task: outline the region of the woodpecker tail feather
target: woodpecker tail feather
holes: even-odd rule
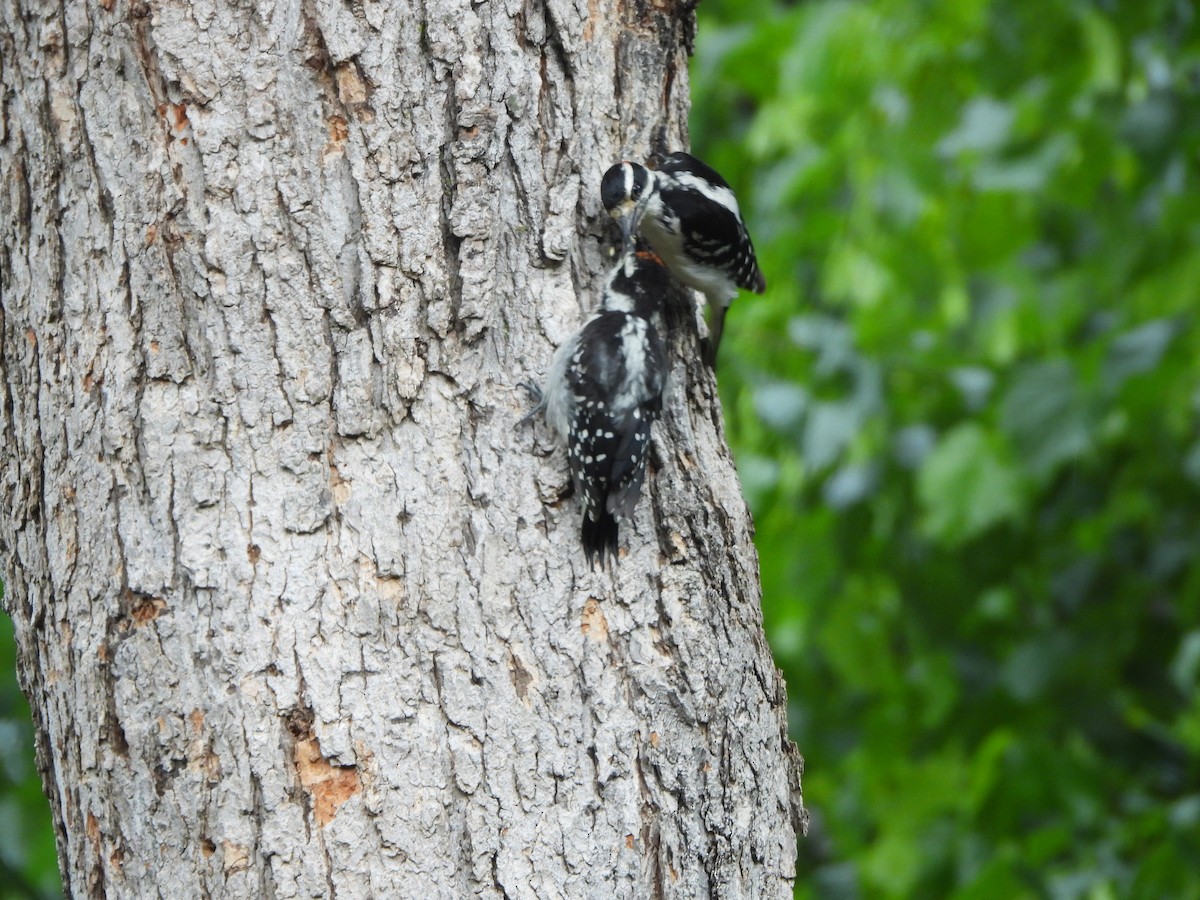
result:
[[[606,563],[606,556],[610,556],[615,561],[617,557],[618,543],[618,528],[616,519],[612,514],[601,508],[596,511],[595,519],[586,509],[582,518],[581,539],[589,567],[594,569],[597,557],[603,569]]]

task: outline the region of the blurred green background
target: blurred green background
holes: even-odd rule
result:
[[[49,805],[44,795],[34,762],[32,720],[28,705],[16,682],[15,667],[15,646],[11,619],[0,611],[0,900],[46,900],[62,896]]]
[[[1192,3],[1175,0],[815,0],[791,5],[760,0],[703,0],[692,72],[694,148],[728,177],[742,200],[770,287],[765,298],[743,296],[731,309],[719,368],[727,422],[757,526],[769,637],[789,685],[792,732],[806,758],[805,794],[814,822],[799,851],[799,898],[1200,898],[1200,106],[1200,25]],[[53,897],[58,885],[47,809],[33,770],[29,713],[14,683],[10,622],[0,615],[0,896]]]
[[[814,823],[799,852],[799,898],[1200,898],[1200,24],[1192,2],[846,0],[703,0],[693,67],[693,147],[730,180],[742,202],[770,288],[763,299],[744,294],[729,312],[719,371],[727,424],[757,528],[768,634],[789,686],[791,731],[806,759],[805,795]]]

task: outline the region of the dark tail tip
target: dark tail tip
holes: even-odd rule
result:
[[[761,294],[765,292],[766,288],[766,280],[761,270],[756,270],[753,288],[754,293]]]
[[[601,510],[594,521],[585,510],[582,522],[581,539],[589,567],[594,568],[597,557],[602,568],[606,561],[606,556],[610,556],[614,561],[617,557],[618,543],[618,528],[616,519],[611,513]]]

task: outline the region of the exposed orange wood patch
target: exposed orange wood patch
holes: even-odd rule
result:
[[[349,136],[348,122],[343,116],[334,115],[329,118],[327,122],[327,129],[330,141],[334,143],[344,143]]]
[[[329,139],[322,152],[322,161],[326,162],[331,159],[340,158],[344,153],[345,146],[349,136],[348,120],[344,117],[335,115],[327,119],[327,133]]]
[[[318,824],[323,826],[333,819],[338,808],[362,789],[356,766],[334,766],[322,755],[316,736],[297,740],[295,747],[295,761],[302,786],[312,795],[314,816]]]
[[[226,875],[249,869],[249,851],[245,846],[225,840],[222,841],[223,867]]]
[[[131,616],[137,626],[144,625],[156,619],[166,607],[166,602],[160,597],[140,597],[132,609]]]
[[[588,0],[588,13],[583,32],[583,39],[586,41],[592,41],[594,34],[595,24],[599,16],[599,0]]]
[[[347,62],[339,65],[336,70],[336,81],[339,98],[347,107],[355,108],[366,104],[368,97],[368,88],[361,76],[356,65],[352,62]]]
[[[585,635],[598,643],[606,642],[608,634],[608,625],[599,601],[595,598],[589,597],[583,608],[581,629]]]

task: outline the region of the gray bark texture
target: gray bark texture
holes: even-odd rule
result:
[[[515,426],[529,404],[518,382],[542,377],[555,348],[595,305],[615,240],[597,197],[602,171],[622,155],[645,158],[657,134],[674,148],[685,146],[691,7],[651,0],[0,0],[0,418],[3,424],[0,537],[6,605],[16,624],[21,680],[35,710],[40,764],[56,820],[64,882],[71,897],[606,898],[790,897],[801,808],[798,757],[787,738],[784,688],[763,637],[752,526],[724,440],[713,376],[698,365],[694,318],[678,328],[666,413],[656,427],[649,479],[614,572],[588,571],[578,541],[579,499],[565,498],[566,456],[543,424]]]

